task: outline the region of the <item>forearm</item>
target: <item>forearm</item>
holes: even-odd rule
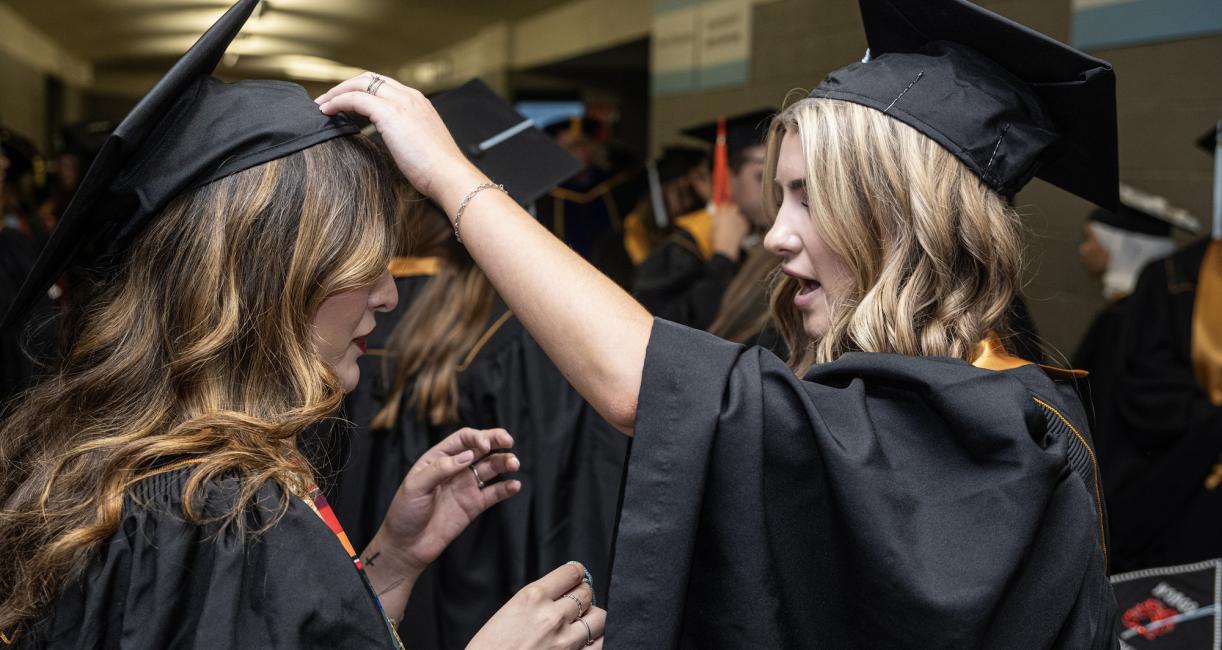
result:
[[[365,571],[387,617],[397,625],[402,619],[412,590],[420,574],[420,569],[409,566],[398,558],[390,547],[377,534],[360,557]]]
[[[621,430],[630,433],[635,420],[636,404],[652,322],[651,316],[628,294],[549,233],[508,196],[495,190],[485,190],[476,195],[465,209],[459,226],[463,243],[510,308],[578,392],[589,401],[601,415]],[[458,206],[471,189],[487,179],[472,168],[438,191],[437,200],[453,221]]]

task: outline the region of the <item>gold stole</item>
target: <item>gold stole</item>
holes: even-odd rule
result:
[[[1191,334],[1191,348],[1190,357],[1197,382],[1214,405],[1222,407],[1222,241],[1211,241],[1202,262],[1196,287]]]

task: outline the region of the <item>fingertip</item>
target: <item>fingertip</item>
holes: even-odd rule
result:
[[[464,465],[468,464],[474,460],[475,456],[474,452],[469,449],[457,454],[454,458],[456,463],[460,465]]]
[[[516,456],[512,456],[507,460],[506,465],[508,471],[515,472],[519,470],[521,466],[521,462]]]

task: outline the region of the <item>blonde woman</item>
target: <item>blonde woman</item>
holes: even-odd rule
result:
[[[780,113],[769,135],[767,170],[775,222],[765,241],[787,276],[773,291],[772,308],[791,343],[791,368],[774,356],[649,317],[632,299],[556,241],[485,180],[454,145],[421,94],[396,83],[370,95],[362,78],[344,82],[319,99],[324,114],[357,110],[378,125],[405,175],[444,207],[469,251],[526,327],[583,395],[613,423],[634,437],[626,478],[609,599],[608,642],[619,647],[1113,647],[1114,641],[1103,506],[1081,406],[1057,375],[1007,356],[1001,346],[1004,311],[1021,283],[1018,221],[1004,199],[1036,174],[1106,206],[1115,202],[1114,78],[1108,65],[963,1],[864,0],[862,8],[873,57],[833,72],[810,96]]]
[[[518,481],[487,482],[519,465],[508,449],[514,441],[503,429],[461,429],[427,450],[403,477],[381,527],[359,556],[315,485],[315,472],[297,448],[300,434],[329,417],[360,378],[357,363],[377,312],[392,310],[398,301],[388,268],[403,181],[383,154],[349,120],[322,116],[301,87],[274,81],[221,82],[209,74],[258,2],[242,0],[221,18],[132,111],[107,142],[8,314],[11,321],[67,267],[92,277],[94,292],[78,297],[63,355],[47,378],[16,400],[0,422],[0,639],[14,647],[401,648],[396,628],[420,572],[481,512],[521,490]],[[582,567],[568,563],[520,590],[471,642],[475,648],[573,648],[600,644],[604,613],[591,605],[592,587]]]

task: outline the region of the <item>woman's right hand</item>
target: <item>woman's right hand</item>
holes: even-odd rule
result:
[[[567,563],[519,591],[484,625],[468,646],[468,650],[498,649],[503,650],[567,649],[574,650],[589,645],[596,650],[601,650],[607,612],[591,604],[593,592],[591,586],[584,581],[585,570],[577,563]]]
[[[375,126],[400,170],[415,188],[436,201],[448,214],[452,213],[466,191],[487,179],[463,154],[430,101],[420,92],[388,77],[381,77],[382,81],[375,89],[377,95],[367,92],[375,78],[372,73],[365,73],[337,85],[315,100],[324,114],[331,115],[341,112],[353,112],[367,117]]]
[[[714,252],[722,255],[733,261],[737,262],[740,256],[742,241],[750,233],[750,224],[736,204],[732,203],[714,205],[710,210],[711,216],[712,241]]]

